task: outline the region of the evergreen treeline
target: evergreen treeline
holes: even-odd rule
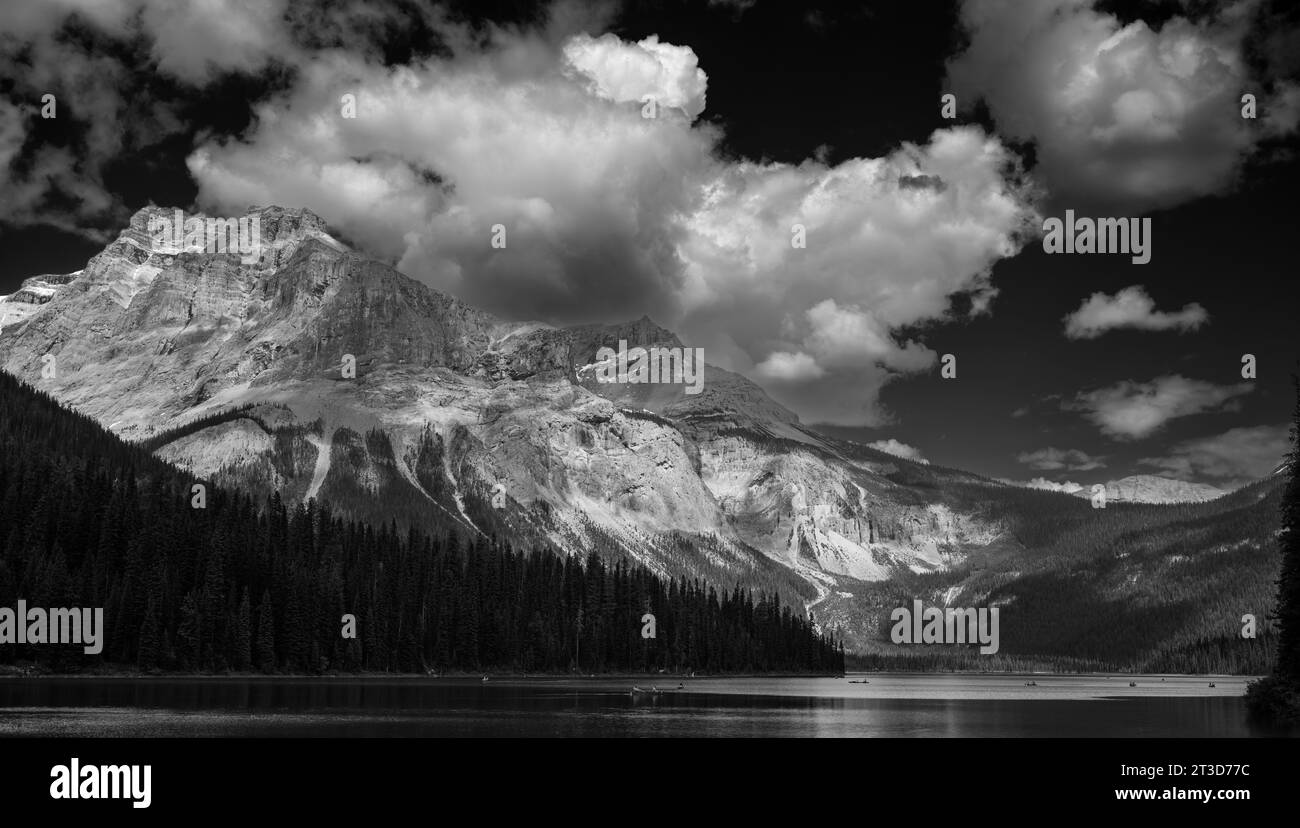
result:
[[[1271,674],[1248,687],[1248,704],[1255,715],[1266,720],[1300,725],[1300,376],[1292,374],[1296,397],[1291,435],[1292,446],[1286,461],[1286,488],[1281,507],[1281,528],[1278,534],[1278,545],[1281,551],[1280,573],[1277,582],[1276,605],[1272,617],[1279,631],[1276,657]]]
[[[946,672],[957,671],[980,672],[1123,673],[1257,675],[1268,671],[1276,648],[1276,636],[1266,632],[1253,639],[1225,636],[1213,639],[1199,639],[1189,645],[1177,648],[1161,648],[1158,655],[1143,660],[1093,659],[1062,655],[1002,653],[981,656],[975,648],[936,645],[907,651],[897,650],[846,655],[846,666],[852,670],[895,672]]]
[[[205,509],[192,507],[192,478],[0,372],[0,606],[103,607],[107,631],[103,653],[86,657],[80,645],[0,645],[0,661],[33,660],[58,669],[84,669],[105,662],[147,669],[292,671],[357,670],[413,672],[431,670],[790,672],[843,672],[843,648],[773,594],[718,590],[697,580],[666,580],[623,560],[609,565],[593,554],[586,561],[537,550],[522,553],[486,540],[408,532],[346,520],[312,504],[288,510],[276,494],[263,501],[209,486]],[[356,639],[342,638],[344,613],[356,616]],[[644,613],[655,615],[655,638],[642,638]]]

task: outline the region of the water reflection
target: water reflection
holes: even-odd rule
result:
[[[356,678],[53,678],[0,680],[0,735],[103,736],[537,736],[542,737],[643,736],[1014,737],[1227,737],[1268,735],[1249,724],[1241,696],[1247,679],[1217,679],[1214,690],[1202,678],[1139,679],[1137,688],[1127,687],[1130,677],[1035,677],[1035,687],[1015,676],[869,674],[864,685],[833,678],[733,678],[665,683],[663,694],[632,693],[629,679],[494,679]]]

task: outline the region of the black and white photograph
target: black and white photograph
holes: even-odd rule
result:
[[[429,777],[443,763],[492,788],[511,763],[554,775],[549,795],[578,798],[612,766],[669,792],[786,776],[814,802],[882,796],[855,789],[869,776],[916,801],[949,781],[898,766],[947,765],[962,793],[1012,789],[1016,806],[1228,818],[1283,801],[1300,719],[1300,299],[1294,243],[1300,230],[1300,6],[1286,0],[886,0],[0,0],[0,777],[0,790],[51,813],[140,815],[235,793],[246,808],[300,771],[325,813],[379,796],[414,805]],[[358,787],[334,786],[311,765],[356,767]],[[388,793],[363,782],[389,772],[408,775]]]

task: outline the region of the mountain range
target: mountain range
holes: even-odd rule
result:
[[[37,276],[0,302],[0,367],[201,479],[294,503],[320,498],[340,513],[376,524],[505,539],[511,543],[633,561],[660,575],[777,590],[861,652],[889,652],[882,619],[912,597],[1034,608],[1010,622],[1024,646],[1004,632],[1007,652],[1120,663],[1090,642],[1100,627],[1080,628],[1097,612],[1120,624],[1143,615],[1150,628],[1122,656],[1144,665],[1233,630],[1244,605],[1263,615],[1275,562],[1276,479],[1230,493],[1147,475],[1107,483],[1108,509],[1093,509],[1086,500],[909,460],[817,432],[747,378],[708,364],[701,394],[687,394],[681,384],[601,383],[593,369],[603,346],[683,347],[677,336],[648,319],[568,327],[500,320],[354,251],[309,210],[263,207],[246,213],[262,227],[258,259],[246,264],[234,253],[160,246],[149,236],[150,221],[175,212],[152,207],[138,211],[117,239],[74,274]],[[1054,622],[1042,598],[1079,574],[1069,601],[1082,607],[1071,620]],[[1161,587],[1160,578],[1179,583],[1184,562],[1202,571],[1203,605],[1181,604],[1196,597]]]

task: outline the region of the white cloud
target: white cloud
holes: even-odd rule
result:
[[[1093,293],[1076,311],[1064,317],[1066,337],[1073,339],[1093,339],[1110,330],[1126,328],[1153,331],[1176,329],[1182,331],[1195,330],[1208,321],[1208,313],[1198,303],[1190,303],[1177,312],[1157,311],[1153,300],[1139,284],[1122,289],[1112,297],[1100,292]]]
[[[22,109],[0,98],[0,183],[7,191],[8,187],[7,180],[9,165],[17,156],[26,138],[26,130],[22,120]]]
[[[993,293],[989,270],[997,260],[1014,254],[1038,220],[1012,154],[976,127],[937,130],[926,145],[907,144],[883,158],[853,158],[833,167],[812,159],[797,165],[743,163],[717,166],[714,178],[705,181],[699,207],[687,217],[679,254],[684,263],[684,332],[719,354],[733,346],[759,362],[774,351],[811,356],[824,371],[812,381],[768,386],[773,395],[809,420],[829,423],[881,425],[890,417],[876,405],[880,389],[896,375],[926,370],[934,363],[934,353],[920,342],[898,342],[895,330],[951,317],[951,299],[962,292],[973,297],[976,308],[986,310]],[[795,224],[806,230],[806,249],[791,245]],[[752,366],[739,359],[726,367],[744,372]]]
[[[1027,488],[1037,489],[1060,492],[1068,494],[1073,494],[1084,489],[1083,485],[1070,481],[1066,481],[1061,483],[1057,483],[1042,477],[1039,477],[1023,483],[1018,483],[1015,485],[1022,485]]]
[[[925,458],[919,449],[892,438],[867,443],[868,447],[902,458],[928,465],[930,461]]]
[[[794,354],[784,351],[771,353],[755,370],[760,377],[785,382],[798,382],[821,378],[826,374],[811,355],[802,353]]]
[[[283,57],[292,45],[282,20],[289,0],[194,0],[185,3],[162,2],[143,2],[142,24],[152,38],[152,52],[159,70],[191,84],[200,85],[225,72],[256,72],[277,56]]]
[[[120,36],[126,34],[129,17],[140,9],[143,0],[9,0],[0,6],[0,30],[19,41],[31,41],[50,35],[73,14],[86,23],[107,33]]]
[[[61,27],[73,18],[107,36],[124,40],[143,35],[158,71],[193,84],[205,84],[224,72],[258,70],[273,59],[293,60],[297,53],[284,18],[289,0],[190,0],[180,3],[169,0],[7,0],[0,8],[0,30],[12,36],[17,43],[42,43],[54,40]],[[32,64],[38,67],[47,62],[39,59]]]
[[[191,155],[190,169],[200,186],[200,203],[226,212],[253,203],[306,204],[370,252],[397,263],[404,272],[476,305],[509,317],[574,322],[649,315],[662,320],[677,316],[674,298],[680,269],[674,250],[679,230],[666,219],[689,205],[691,181],[711,163],[712,133],[675,118],[644,119],[639,110],[588,94],[585,83],[565,75],[553,48],[541,38],[508,39],[482,58],[442,60],[391,70],[342,54],[312,62],[288,97],[258,108],[258,124],[246,141],[210,142]],[[340,118],[338,99],[343,90],[355,90],[358,118]],[[506,248],[491,247],[492,226],[506,227]],[[514,76],[507,61],[533,64],[527,75]]]
[[[755,368],[759,376],[778,381],[797,384],[820,379],[834,373],[841,376],[880,368],[914,372],[925,369],[934,363],[937,355],[928,348],[910,341],[901,347],[874,315],[854,307],[840,308],[834,299],[826,299],[806,311],[806,327],[787,325],[788,330],[800,327],[804,332],[799,352],[776,351]]]
[[[1138,463],[1159,468],[1182,480],[1195,481],[1207,478],[1222,487],[1232,488],[1270,475],[1284,459],[1290,447],[1289,430],[1286,425],[1235,428],[1218,435],[1185,441],[1176,445],[1165,457],[1149,457],[1140,459]]]
[[[138,150],[179,130],[179,101],[159,102],[135,92],[146,67],[196,87],[232,73],[287,66],[286,84],[254,107],[254,122],[237,137],[203,137],[188,159],[200,209],[229,214],[256,204],[306,206],[322,216],[362,250],[445,292],[505,317],[565,323],[653,316],[729,370],[753,373],[807,421],[880,426],[890,418],[877,404],[880,389],[898,375],[929,370],[936,356],[924,343],[897,332],[951,319],[954,296],[966,295],[975,314],[988,312],[997,292],[989,280],[993,264],[1017,252],[1040,222],[1014,152],[976,126],[949,127],[877,157],[826,164],[823,153],[796,165],[736,160],[719,151],[720,127],[695,119],[707,102],[707,77],[689,46],[600,35],[604,22],[575,4],[558,4],[539,26],[474,29],[420,11],[447,48],[399,67],[383,65],[374,39],[399,24],[397,7],[329,6],[310,13],[284,1],[210,0],[180,5],[154,0],[18,2],[0,5],[0,25],[37,63],[27,80],[69,88],[71,109],[91,126],[84,150],[41,150],[25,161],[30,174],[7,183],[4,219],[21,222],[61,220],[69,227],[113,227],[122,210],[103,185],[103,169],[126,148]],[[81,53],[57,32],[72,13],[107,37],[134,42],[141,65],[126,66],[120,54]],[[57,217],[42,208],[53,188],[73,197],[77,213]],[[23,124],[0,131],[0,154],[20,145]],[[642,118],[640,97],[658,98],[659,118]],[[356,95],[357,118],[341,117],[340,96]],[[806,248],[791,246],[794,224],[806,227]],[[504,250],[489,244],[498,223],[507,229]],[[17,67],[18,52],[0,50],[0,58]]]
[[[1040,470],[1057,470],[1084,471],[1106,467],[1103,458],[1092,456],[1078,449],[1058,449],[1051,446],[1037,451],[1020,453],[1017,457],[1017,461]]]
[[[0,219],[16,225],[47,224],[105,242],[129,214],[104,183],[105,169],[124,153],[144,148],[182,129],[178,114],[184,101],[159,101],[150,85],[156,73],[200,86],[227,72],[259,70],[275,58],[286,59],[296,52],[281,19],[287,0],[200,0],[183,4],[155,0],[6,0],[0,7],[0,77],[12,78],[11,103],[0,100],[0,108],[17,121],[0,136],[0,183],[6,184]],[[16,153],[11,143],[13,131],[26,132],[20,120],[39,118],[42,95],[55,95],[58,120],[72,122],[79,133],[72,144],[30,147],[19,172],[15,172]],[[73,20],[99,37],[148,46],[148,56],[133,62],[131,50],[86,49],[85,37],[65,37],[63,27]]]
[[[875,362],[885,367],[905,371],[919,371],[932,365],[938,356],[933,351],[911,341],[902,347],[892,339],[888,330],[871,312],[863,311],[856,307],[840,308],[834,299],[826,299],[806,311],[809,333],[804,339],[804,346],[815,355],[819,363],[831,368],[855,367],[864,363]]]
[[[692,49],[659,42],[657,36],[652,35],[637,43],[626,43],[611,33],[595,39],[586,34],[578,34],[568,41],[563,48],[564,58],[569,67],[589,80],[598,96],[617,102],[641,102],[645,96],[652,97],[658,106],[679,108],[693,119],[704,110],[707,76],[698,66],[697,59]]]
[[[1235,398],[1253,390],[1251,382],[1223,386],[1170,374],[1145,383],[1124,381],[1112,386],[1082,393],[1062,406],[1067,410],[1080,410],[1108,436],[1121,440],[1140,439],[1156,432],[1170,420],[1217,409],[1232,410],[1236,407]]]
[[[1096,10],[1093,0],[1044,0],[1028,3],[1011,0],[964,0],[960,17],[971,38],[968,50],[948,61],[948,88],[966,109],[985,98],[1000,133],[1037,144],[1036,172],[1055,196],[1133,210],[1161,208],[1231,188],[1242,162],[1264,138],[1292,132],[1300,119],[1295,86],[1280,83],[1273,98],[1265,94],[1268,84],[1251,76],[1242,50],[1256,2],[1229,3],[1214,17],[1199,21],[1174,16],[1155,31],[1139,20],[1123,26],[1114,16]],[[1256,92],[1261,118],[1257,123],[1240,117],[1242,92]]]
[[[895,375],[929,368],[935,355],[921,343],[896,341],[894,330],[948,317],[953,295],[967,293],[988,304],[992,264],[1014,253],[1038,221],[1011,153],[974,126],[936,131],[925,145],[907,144],[881,159],[853,158],[833,167],[812,159],[797,165],[729,161],[717,153],[718,130],[680,116],[646,119],[630,100],[651,81],[680,102],[705,99],[678,82],[695,63],[689,50],[669,51],[673,72],[629,71],[620,59],[640,67],[642,43],[618,45],[607,37],[551,42],[538,34],[501,32],[480,53],[390,70],[342,53],[319,57],[305,66],[294,89],[258,109],[258,123],[239,141],[208,141],[189,160],[203,207],[227,212],[262,203],[306,204],[365,248],[433,286],[507,318],[575,322],[650,315],[729,370],[753,373],[806,420],[857,424],[887,421],[875,405],[879,389]],[[358,118],[338,118],[338,94],[357,89]],[[507,227],[507,248],[498,250],[489,244],[494,223]],[[807,229],[807,248],[793,248],[791,227],[798,222]]]

